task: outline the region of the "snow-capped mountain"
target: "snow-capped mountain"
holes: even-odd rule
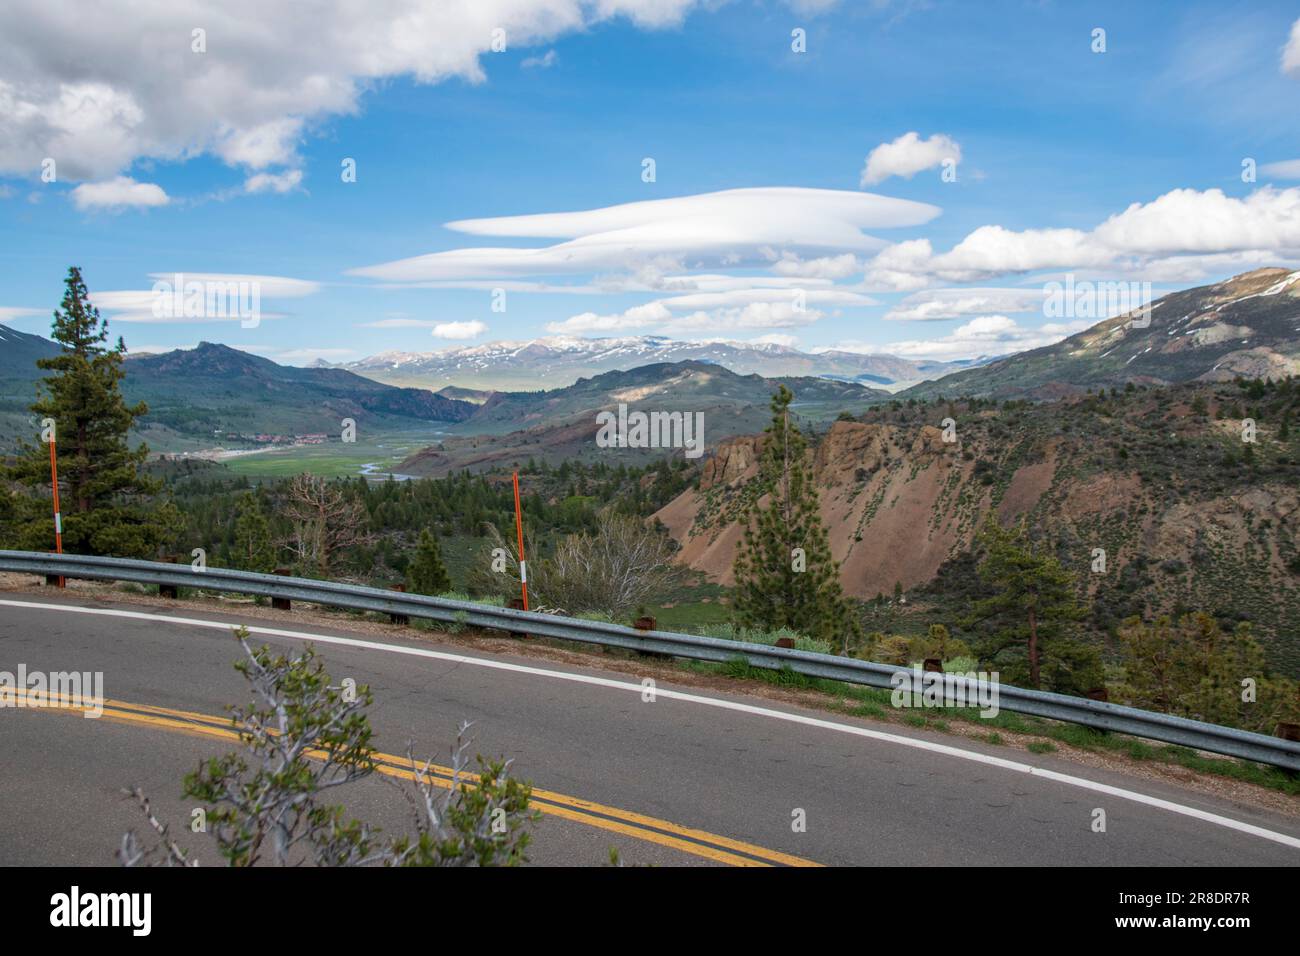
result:
[[[440,388],[445,386],[510,391],[558,388],[607,371],[629,370],[652,364],[691,361],[714,363],[742,375],[822,377],[861,382],[872,386],[897,387],[970,367],[971,363],[918,362],[887,355],[869,355],[840,351],[810,353],[779,344],[726,341],[691,342],[651,336],[607,338],[549,337],[526,341],[502,341],[428,352],[383,352],[339,367],[388,384]]]

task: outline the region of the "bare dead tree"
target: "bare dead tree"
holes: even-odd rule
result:
[[[351,499],[338,487],[317,476],[304,473],[293,478],[287,491],[282,513],[292,521],[293,529],[289,537],[280,543],[296,557],[300,564],[317,572],[323,577],[329,577],[338,553],[351,547],[368,543],[375,537],[365,530],[367,518],[362,503]]]
[[[639,605],[666,594],[683,578],[683,569],[673,561],[676,545],[664,532],[637,518],[605,513],[598,531],[567,536],[559,543],[550,557],[542,558],[531,540],[527,541],[529,593],[534,610],[570,614],[594,611],[616,616],[633,612]],[[488,541],[477,567],[470,572],[470,585],[479,591],[510,597],[518,595],[519,565],[515,539],[505,537],[493,526],[488,527]],[[505,562],[500,573],[489,572],[487,568],[499,560]]]
[[[543,564],[538,589],[547,602],[576,611],[599,611],[615,616],[632,612],[642,603],[664,595],[681,579],[682,571],[674,562],[675,545],[667,535],[636,518],[609,514],[603,517],[598,531],[568,536],[557,546],[554,554]]]

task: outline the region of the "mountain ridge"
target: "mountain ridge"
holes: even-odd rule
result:
[[[860,411],[890,398],[889,393],[860,384],[815,377],[764,378],[758,375],[740,375],[721,366],[703,362],[662,363],[603,373],[563,387],[540,392],[492,392],[477,410],[437,445],[424,448],[395,467],[400,473],[433,476],[465,468],[477,470],[531,458],[549,461],[588,457],[598,453],[629,461],[648,461],[666,454],[662,449],[597,449],[594,441],[598,428],[596,412],[613,411],[622,403],[630,410],[700,413],[705,424],[705,443],[711,448],[720,439],[762,428],[770,416],[769,402],[779,382],[797,392],[793,407],[802,419],[820,424],[846,411]]]
[[[123,364],[122,394],[129,402],[146,401],[150,411],[142,422],[145,437],[158,448],[211,442],[218,436],[339,434],[343,419],[351,418],[370,427],[405,428],[432,423],[449,424],[469,418],[478,406],[423,389],[394,387],[338,368],[297,368],[217,343],[202,342],[193,349],[177,349],[162,353],[128,354]],[[0,447],[10,447],[30,430],[30,406],[43,373],[35,365],[36,359],[59,354],[61,348],[52,340],[0,326]]]
[[[1300,374],[1300,271],[1267,266],[1213,284],[1172,292],[1151,303],[1145,326],[1141,309],[1103,320],[1052,345],[1018,353],[940,379],[915,385],[898,393],[903,399],[966,395],[1006,398],[1050,399],[1101,387],[1122,387],[1128,384],[1168,385],[1191,381],[1223,381],[1237,377],[1274,378]]]
[[[524,340],[507,340],[421,352],[389,350],[361,359],[333,365],[386,383],[436,387],[451,386],[494,391],[528,391],[566,386],[593,375],[662,363],[701,361],[721,365],[736,373],[778,377],[795,375],[857,381],[880,386],[895,386],[968,368],[970,362],[941,362],[907,359],[885,353],[867,354],[830,349],[819,352],[807,352],[777,343],[753,343],[727,340],[705,341],[675,340],[660,336],[635,336],[586,339],[572,336],[555,336]]]

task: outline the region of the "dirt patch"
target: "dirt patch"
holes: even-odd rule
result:
[[[1048,451],[1044,461],[1024,466],[1018,469],[1013,476],[998,509],[999,518],[1004,524],[1033,510],[1046,491],[1051,487],[1057,466],[1055,444]]]

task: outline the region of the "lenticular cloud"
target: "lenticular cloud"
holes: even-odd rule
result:
[[[391,281],[416,281],[553,274],[582,274],[633,269],[655,261],[668,266],[767,265],[781,252],[875,252],[887,243],[863,231],[921,225],[940,215],[938,206],[866,193],[788,187],[739,189],[667,199],[643,201],[584,211],[464,220],[448,223],[447,228],[467,234],[517,238],[561,238],[567,241],[534,248],[474,247],[429,254],[353,270],[353,274]]]

